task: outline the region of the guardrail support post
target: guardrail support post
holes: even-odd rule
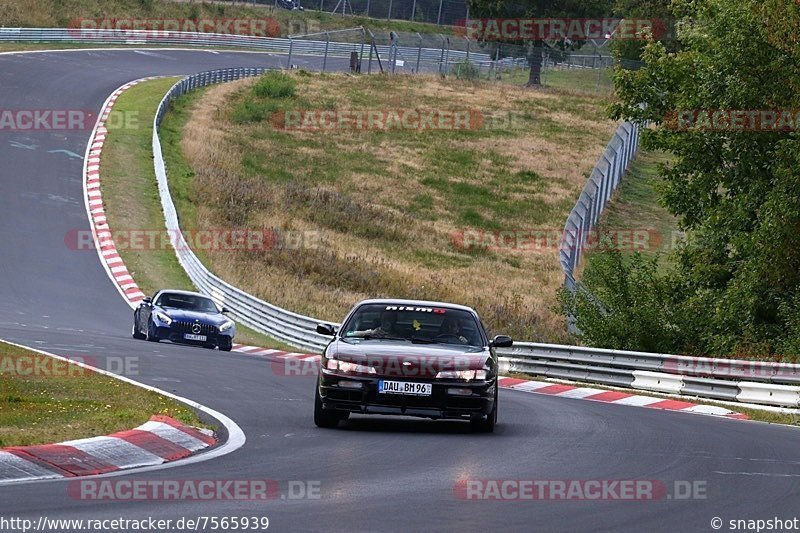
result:
[[[329,33],[325,31],[326,42],[324,56],[323,61],[322,72],[324,73],[326,70],[326,66],[328,54],[330,39]]]
[[[415,70],[416,73],[419,74],[420,65],[421,53],[422,48],[423,40],[418,31],[417,33],[419,40],[419,44],[417,58]]]
[[[293,40],[290,36],[289,39],[289,46],[287,64],[287,70],[291,70],[291,63],[293,47]]]

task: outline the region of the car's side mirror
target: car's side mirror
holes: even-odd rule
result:
[[[142,300],[143,303],[147,304],[151,304],[152,302],[152,298],[150,297],[144,297]]]
[[[335,330],[334,325],[321,323],[316,326],[316,332],[323,335],[334,336],[335,334]]]
[[[230,309],[226,307],[222,307],[221,312],[221,313],[225,314],[230,312]]]
[[[511,337],[504,335],[496,335],[490,343],[490,347],[499,348],[507,348],[513,346],[513,340]]]

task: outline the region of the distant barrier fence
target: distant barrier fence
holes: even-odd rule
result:
[[[564,228],[563,239],[559,254],[560,263],[565,276],[565,287],[572,292],[577,289],[574,272],[578,265],[581,257],[581,252],[591,231],[599,221],[601,214],[621,180],[631,161],[637,153],[640,136],[640,126],[626,121],[618,127],[590,175],[575,205],[571,210]]]
[[[268,69],[258,68],[231,68],[192,75],[176,83],[163,98],[159,105],[154,119],[152,144],[155,171],[167,230],[178,238],[175,249],[179,262],[197,288],[231,309],[231,316],[241,323],[255,330],[305,350],[318,351],[326,344],[328,337],[316,333],[315,329],[320,320],[291,312],[259,299],[231,285],[209,271],[191,250],[180,229],[179,218],[169,190],[167,172],[162,153],[158,129],[171,101],[186,93],[205,86],[263,74]]]
[[[322,32],[312,41],[304,36],[288,38],[252,36],[214,33],[144,30],[81,29],[61,28],[0,28],[0,42],[41,42],[128,45],[169,45],[199,47],[220,47],[243,48],[287,54],[287,69],[291,62],[291,54],[324,57],[349,58],[354,51],[364,60],[373,51],[385,61],[390,57],[396,57],[404,64],[409,62],[409,67],[424,65],[428,70],[441,70],[450,64],[468,61],[481,68],[489,68],[496,63],[487,53],[479,51],[474,43],[460,44],[460,50],[453,47],[448,39],[444,38],[440,48],[423,47],[421,38],[418,46],[402,45],[397,43],[383,44],[376,43],[373,49],[364,29],[360,28]],[[330,40],[331,35],[340,35],[347,32],[355,35],[351,41]]]

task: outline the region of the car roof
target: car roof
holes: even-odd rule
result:
[[[160,295],[166,293],[183,295],[192,296],[197,296],[205,298],[211,299],[209,296],[196,292],[181,290],[166,289],[162,289],[156,294]]]
[[[366,304],[377,304],[413,306],[438,307],[444,307],[461,310],[473,313],[477,315],[477,313],[474,309],[470,307],[452,303],[444,302],[421,300],[395,299],[389,299],[383,298],[381,299],[369,299],[361,301],[355,306],[357,307]]]

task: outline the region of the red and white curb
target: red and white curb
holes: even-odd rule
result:
[[[746,415],[729,410],[722,407],[699,404],[675,399],[632,394],[620,391],[570,385],[544,381],[529,380],[507,377],[502,377],[497,381],[500,387],[519,391],[615,404],[714,416],[744,420],[750,419]],[[316,354],[304,354],[250,346],[234,344],[233,351],[252,356],[265,357],[272,357],[278,359],[298,359],[314,362],[319,361],[320,356]]]
[[[189,426],[169,417],[157,415],[137,428],[104,436],[68,441],[55,444],[0,448],[0,484],[13,482],[104,474],[126,469],[157,465],[187,457],[192,454],[215,444],[217,440],[210,432]]]
[[[123,262],[114,242],[107,220],[102,198],[100,165],[102,149],[108,132],[106,125],[114,105],[121,94],[128,89],[142,82],[158,78],[149,77],[133,81],[121,86],[110,95],[102,107],[88,144],[84,160],[84,169],[83,173],[85,202],[95,246],[102,264],[125,300],[132,306],[142,300],[145,296],[133,279]]]
[[[680,400],[632,394],[615,390],[609,390],[540,381],[529,380],[507,377],[501,377],[498,382],[501,387],[533,393],[608,403],[674,411],[723,417],[728,418],[747,420],[749,416],[720,407],[700,404]]]

